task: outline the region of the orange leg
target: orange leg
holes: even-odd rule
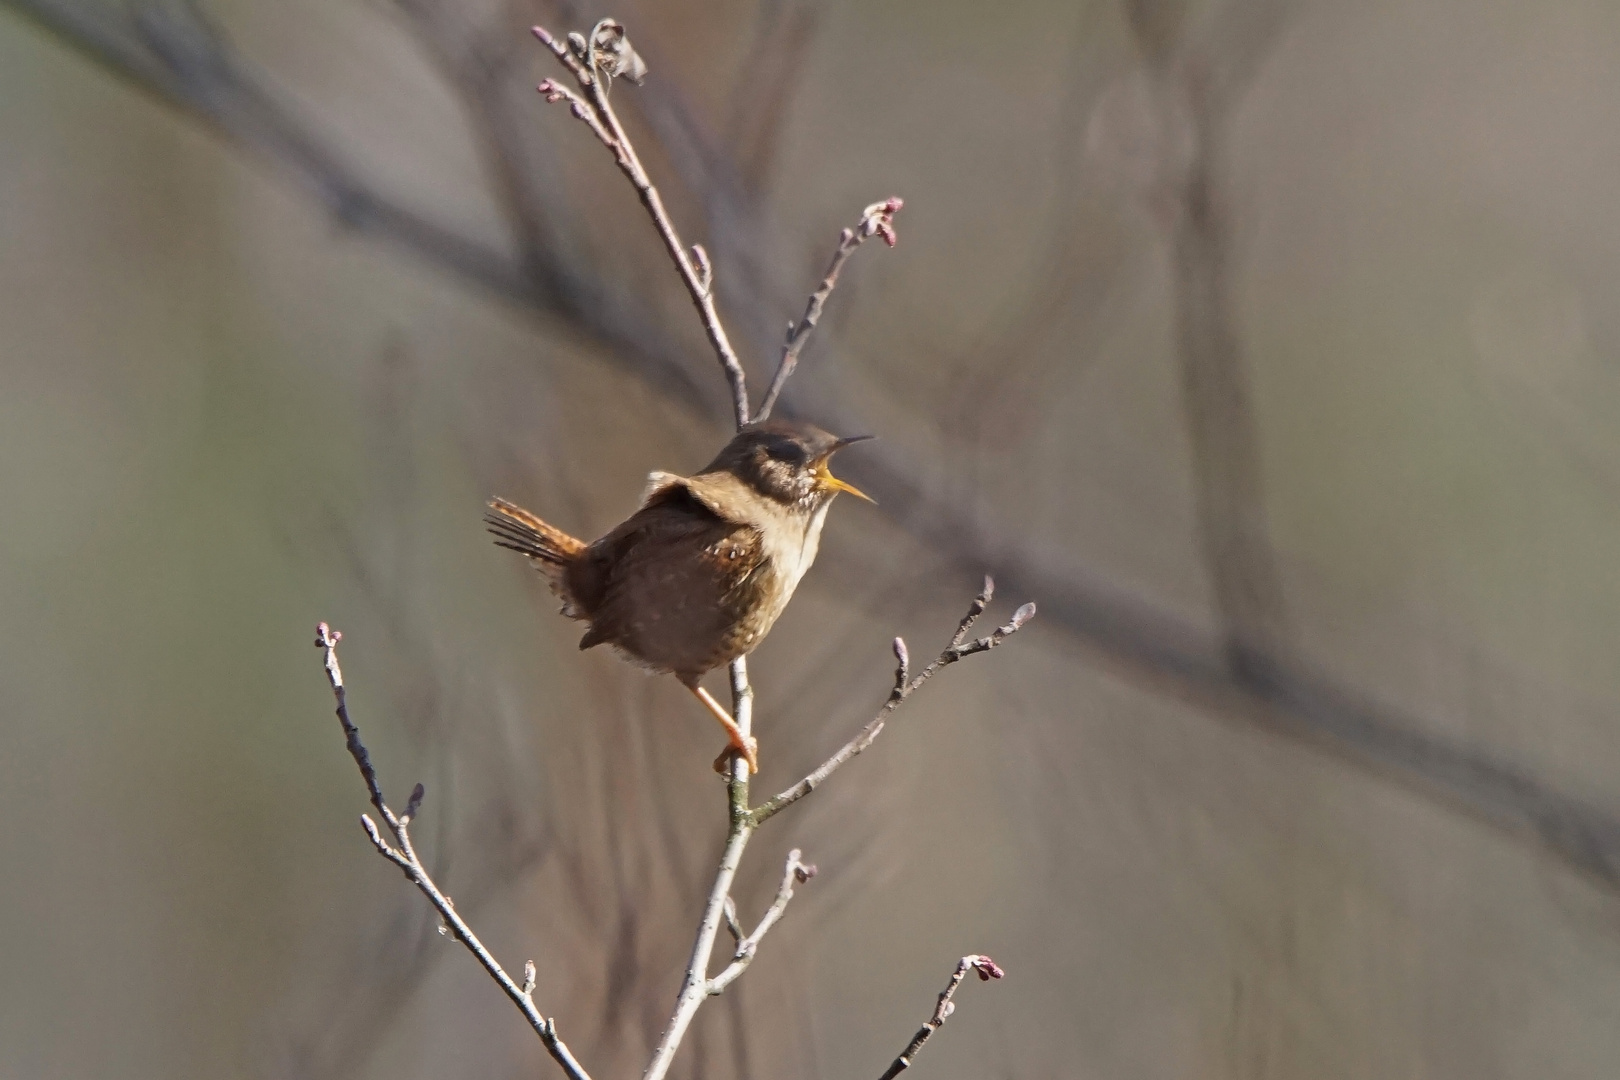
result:
[[[728,750],[715,762],[717,771],[721,771],[725,760],[733,749],[741,753],[748,763],[750,773],[758,773],[757,740],[743,733],[727,710],[702,686],[688,686],[691,691],[711,713],[726,731],[730,739]]]

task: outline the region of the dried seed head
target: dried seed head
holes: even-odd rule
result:
[[[593,34],[593,51],[591,61],[598,70],[610,78],[622,77],[637,85],[643,82],[648,72],[648,68],[645,62],[630,44],[622,25],[610,18],[599,22]]]

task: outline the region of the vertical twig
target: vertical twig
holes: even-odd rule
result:
[[[740,428],[751,420],[745,372],[724,328],[714,302],[712,275],[707,266],[708,258],[701,248],[689,249],[681,239],[657,189],[647,173],[611,105],[608,86],[611,76],[604,73],[598,62],[598,43],[604,33],[614,34],[623,42],[623,29],[611,20],[602,20],[593,31],[582,57],[576,56],[567,43],[556,40],[544,27],[534,26],[531,31],[574,74],[588,101],[547,78],[538,87],[549,101],[569,100],[572,114],[586,123],[597,137],[613,154],[616,162],[631,183],[647,211],[698,312],[699,318],[731,389],[735,424]]]
[[[551,102],[567,101],[574,116],[587,124],[599,141],[613,153],[616,163],[635,189],[690,295],[731,390],[736,427],[768,418],[795,367],[800,351],[817,322],[845,261],[870,236],[881,236],[891,248],[897,241],[892,219],[904,203],[896,196],[867,207],[855,229],[845,229],[820,287],[811,295],[804,317],[796,324],[790,324],[784,351],[771,385],[757,413],[751,411],[743,366],[731,345],[714,302],[714,268],[702,245],[685,245],[611,104],[611,80],[631,57],[642,75],[646,71],[616,21],[607,18],[597,23],[588,38],[572,34],[566,43],[538,25],[531,31],[575,77],[584,97],[547,78],[537,88]]]
[[[1190,136],[1190,153],[1185,162],[1167,163],[1159,180],[1170,192],[1168,225],[1176,299],[1175,324],[1178,362],[1191,445],[1196,505],[1204,554],[1224,632],[1226,660],[1235,678],[1268,687],[1286,660],[1290,638],[1284,594],[1267,525],[1259,436],[1248,378],[1234,317],[1229,271],[1230,243],[1228,216],[1221,201],[1218,178],[1222,149],[1223,99],[1206,49],[1191,46],[1183,5],[1157,0],[1130,0],[1127,15],[1149,75],[1163,88],[1160,122],[1168,127],[1180,119]],[[1167,114],[1178,106],[1185,111],[1178,119]]]
[[[739,754],[729,760],[728,795],[728,831],[722,857],[701,917],[690,957],[671,1018],[644,1073],[643,1080],[663,1080],[695,1014],[710,994],[708,970],[716,937],[723,921],[728,921],[731,885],[755,825],[749,810],[749,765]],[[748,680],[745,658],[738,658],[729,666],[734,718],[745,736],[751,735],[753,692]]]
[[[709,996],[719,995],[746,970],[756,954],[759,942],[783,915],[794,894],[794,885],[804,883],[817,874],[817,866],[802,863],[800,849],[794,849],[787,855],[782,880],[775,898],[752,933],[744,935],[736,918],[735,907],[728,901],[725,912],[726,924],[737,943],[732,962],[720,973],[708,981],[706,991]]]

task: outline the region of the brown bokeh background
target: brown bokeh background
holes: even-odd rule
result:
[[[944,673],[834,783],[760,832],[739,880],[744,913],[761,910],[793,845],[820,866],[741,983],[700,1015],[676,1076],[876,1076],[922,1020],[957,956],[990,953],[1010,977],[966,988],[919,1077],[1612,1077],[1620,1066],[1620,575],[1620,323],[1618,319],[1620,9],[1601,0],[1408,0],[1402,3],[644,2],[613,8],[655,71],[647,86],[615,90],[685,233],[715,255],[724,309],[757,385],[841,228],[878,197],[904,195],[899,248],[857,254],[787,401],[802,416],[880,434],[841,467],[884,505],[837,504],[818,566],[754,664],[767,789],[791,782],[866,721],[887,692],[893,634],[930,654],[990,568],[1003,583],[994,616],[1034,597],[1044,614],[1006,648]],[[365,795],[343,750],[310,634],[320,617],[342,628],[352,707],[396,800],[419,778],[430,792],[417,832],[446,888],[509,967],[540,961],[539,1001],[598,1079],[636,1075],[668,1012],[724,826],[715,730],[674,683],[575,649],[540,582],[481,533],[480,502],[500,492],[587,536],[624,516],[650,468],[694,469],[726,434],[724,387],[632,191],[584,129],[531,90],[555,69],[522,27],[584,28],[596,4],[316,2],[6,0],[0,28],[0,1076],[22,1078],[554,1076],[530,1032],[358,830]]]

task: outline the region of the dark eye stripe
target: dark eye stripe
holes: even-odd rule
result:
[[[798,443],[784,439],[777,439],[767,444],[766,451],[771,458],[788,463],[797,464],[803,463],[805,459],[805,451]]]

